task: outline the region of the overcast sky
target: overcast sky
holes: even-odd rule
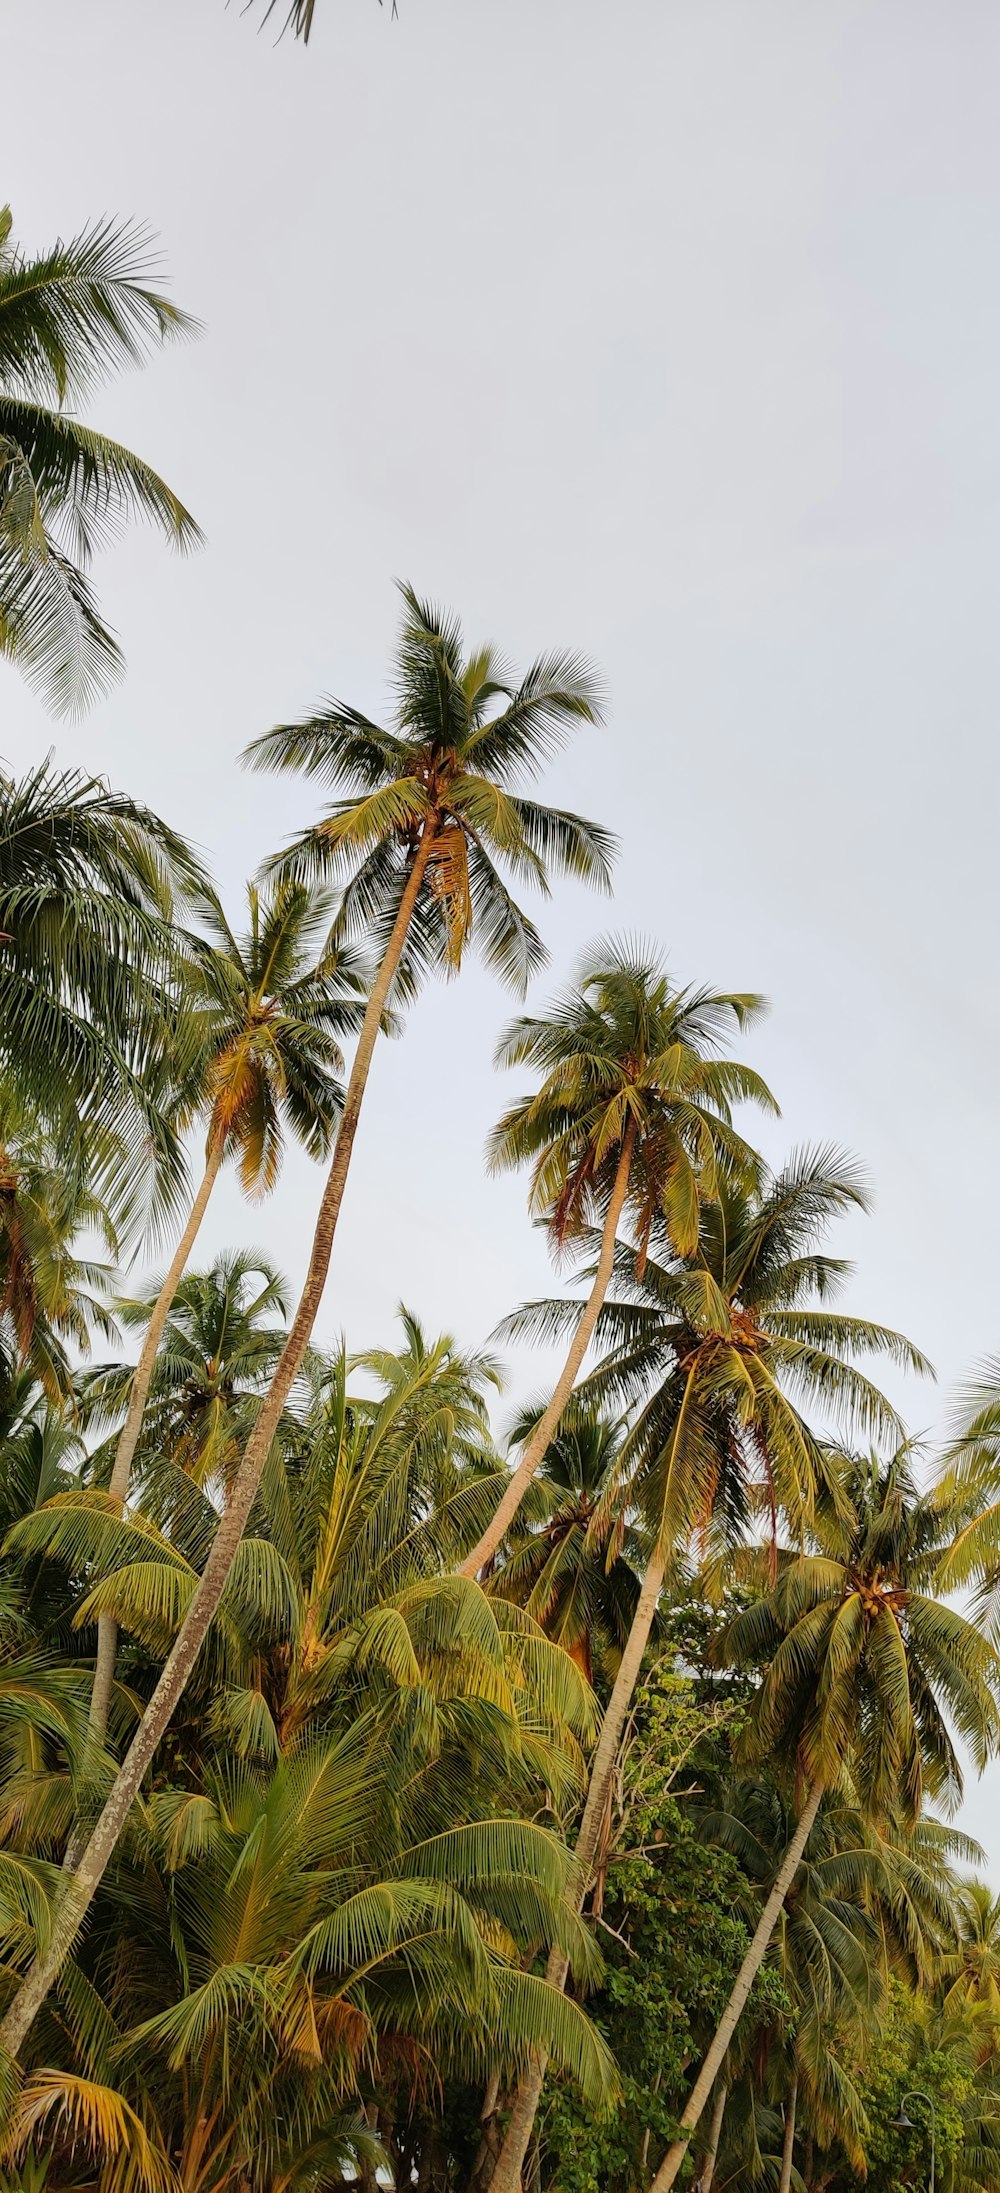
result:
[[[316,812],[308,785],[244,776],[235,761],[245,740],[330,691],[377,712],[397,621],[392,579],[405,575],[523,663],[543,646],[581,647],[605,673],[610,717],[551,774],[553,794],[619,830],[624,847],[613,908],[566,885],[542,915],[557,982],[593,935],[627,928],[661,941],[679,978],[767,992],[772,1015],[747,1046],[785,1113],[768,1150],[830,1136],[864,1158],[877,1195],[874,1217],[843,1230],[858,1267],[850,1304],[908,1331],[935,1360],[940,1383],[902,1396],[914,1426],[941,1425],[953,1387],[996,1345],[996,769],[1000,290],[997,286],[1000,16],[988,0],[398,0],[319,0],[308,50],[209,0],[5,0],[3,174],[20,242],[38,248],[104,214],[142,219],[158,232],[175,297],[205,322],[205,336],[100,393],[92,415],[158,465],[203,523],[209,547],[187,563],[139,535],[101,561],[97,589],[129,657],[127,682],[79,725],[54,725],[9,669],[0,667],[0,751],[19,768],[55,749],[151,802],[208,851],[231,903],[260,859]],[[323,1336],[387,1340],[398,1298],[470,1343],[548,1276],[519,1181],[486,1182],[480,1149],[503,1094],[490,1054],[510,1001],[472,964],[459,983],[429,992],[374,1077],[324,1309]],[[268,1206],[249,1213],[227,1186],[205,1236],[260,1244],[294,1278],[301,1272],[319,1180],[299,1159]],[[989,1842],[1000,1771],[969,1801],[967,1822]],[[513,1372],[519,1391],[543,1375],[534,1361]]]

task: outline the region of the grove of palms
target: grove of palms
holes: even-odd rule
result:
[[[519,671],[406,585],[386,721],[337,700],[249,738],[244,762],[301,778],[320,798],[290,843],[271,848],[234,921],[199,854],[143,803],[48,761],[0,784],[0,2185],[28,2193],[328,2193],[344,2184],[469,2193],[666,2193],[676,2180],[821,2193],[914,2181],[885,2104],[928,2094],[952,2193],[1000,2190],[1000,1936],[996,1900],[952,1817],[966,1775],[1000,1748],[1000,1403],[995,1365],[975,1374],[940,1455],[912,1446],[898,1396],[931,1369],[916,1342],[837,1300],[852,1274],[829,1235],[869,1202],[857,1162],[826,1146],[771,1160],[778,1101],[744,1047],[761,1044],[759,996],[682,979],[657,943],[616,934],[587,944],[550,1002],[534,994],[500,1036],[495,1065],[524,1084],[497,1097],[486,1170],[528,1173],[527,1214],[575,1285],[470,1335],[461,1256],[447,1332],[407,1300],[391,1333],[354,1331],[355,1283],[338,1228],[360,1143],[380,1159],[369,1082],[434,975],[462,975],[471,954],[523,999],[547,961],[536,912],[558,882],[611,891],[615,837],[549,797],[549,776],[574,732],[602,733],[603,694],[583,657],[549,650]],[[0,648],[57,703],[84,700],[117,659],[84,573],[108,520],[151,514],[180,546],[196,538],[188,514],[146,465],[75,419],[92,379],[183,324],[143,279],[136,238],[105,226],[37,261],[18,253],[0,223]],[[289,1141],[323,1168],[298,1298],[275,1263],[268,1231]],[[255,1245],[203,1247],[203,1226],[227,1165],[255,1208]],[[559,1345],[551,1387],[513,1407],[507,1353],[529,1339]]]

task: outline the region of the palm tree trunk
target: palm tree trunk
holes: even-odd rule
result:
[[[229,1575],[288,1396],[307,1349],[324,1288],[366,1084],[388,994],[401,957],[434,840],[434,826],[428,821],[418,846],[376,980],[368,1000],[330,1168],[317,1219],[305,1283],[289,1334],[235,1476],[202,1576],[139,1727],[88,1842],[67,1884],[46,1951],[36,1958],[0,2025],[0,2047],[16,2058],[38,2010],[71,1947],[102,1878],[159,1743],[186,1686]]]
[[[579,1911],[586,1894],[611,1793],[618,1752],[634,1695],[665,1572],[665,1553],[658,1549],[650,1560],[593,1759],[589,1787],[574,1855],[573,1901]],[[545,2076],[547,2058],[539,2050],[520,2081],[510,2115],[506,2136],[492,2179],[491,2193],[517,2193]],[[545,1978],[561,1990],[565,1985],[569,1960],[556,1948],[550,1954]]]
[[[717,2084],[709,2132],[708,2144],[697,2182],[698,2193],[710,2193],[715,2173],[722,2128],[728,2095],[728,2087],[725,2079],[720,2078]],[[783,2188],[781,2193],[787,2193],[787,2188]]]
[[[630,1120],[625,1130],[615,1178],[603,1228],[601,1249],[593,1285],[548,1405],[525,1448],[516,1470],[512,1473],[491,1522],[457,1572],[465,1577],[475,1577],[497,1550],[508,1529],[560,1423],[588,1347],[612,1277],[618,1226],[627,1197],[635,1138],[635,1123]]]
[[[797,2089],[797,2074],[793,2072],[785,2109],[782,2159],[778,2193],[790,2193],[796,2123]]]
[[[132,1380],[126,1416],[117,1445],[109,1487],[110,1495],[122,1509],[128,1494],[132,1462],[140,1433],[154,1366],[169,1312],[193,1248],[224,1158],[226,1137],[216,1129],[209,1136],[203,1176],[169,1267],[152,1310],[149,1325]],[[102,1743],[106,1732],[117,1649],[117,1625],[112,1616],[100,1616],[94,1679],[90,1702],[88,1724],[91,1739]]]
[[[681,2136],[672,2143],[652,2183],[650,2193],[669,2193],[731,2041],[757,1973],[763,1961],[786,1896],[799,1865],[823,1795],[823,1784],[818,1778],[812,1782],[794,1834],[788,1846],[736,1980],[724,2014],[685,2107],[681,2123]]]
[[[480,2114],[480,2140],[473,2167],[470,2186],[474,2193],[486,2193],[491,2184],[499,2145],[497,2123],[500,2101],[500,2083],[498,2073],[493,2072],[488,2079]]]

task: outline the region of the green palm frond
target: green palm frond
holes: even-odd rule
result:
[[[169,916],[201,885],[198,863],[179,839],[148,810],[75,771],[62,772],[47,761],[18,781],[0,777],[0,1063],[8,1089],[69,1151],[86,1149],[92,1183],[121,1231],[169,1214],[184,1186],[184,1167],[168,1096],[182,1027],[176,999],[177,947]]]
[[[123,666],[118,644],[100,616],[85,573],[94,549],[114,530],[136,518],[148,518],[180,549],[196,545],[202,537],[190,512],[150,465],[110,437],[78,421],[71,409],[107,374],[141,362],[152,344],[193,332],[196,325],[148,282],[151,239],[144,230],[105,221],[35,257],[10,246],[10,210],[0,216],[0,652],[19,665],[47,703],[62,711],[87,705]]]

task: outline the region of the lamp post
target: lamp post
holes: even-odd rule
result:
[[[929,2193],[935,2193],[935,2152],[936,2130],[936,2111],[933,2097],[922,2090],[908,2090],[901,2099],[898,2117],[893,2122],[894,2128],[906,2131],[915,2129],[911,2120],[906,2113],[905,2104],[910,2099],[923,2099],[930,2109],[930,2174]]]

